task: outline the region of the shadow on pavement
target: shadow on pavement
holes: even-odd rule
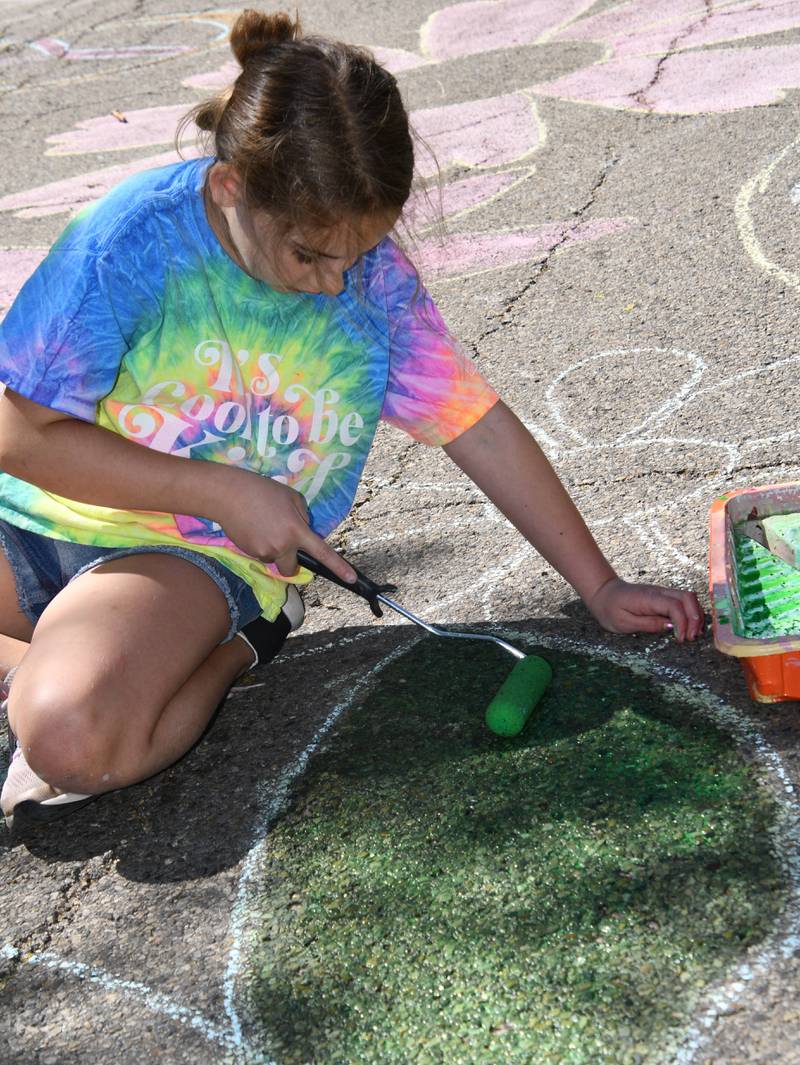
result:
[[[311,744],[333,710],[350,699],[362,679],[396,649],[413,641],[420,631],[412,625],[375,624],[293,637],[280,657],[249,679],[255,686],[235,692],[222,704],[202,740],[178,763],[144,783],[103,797],[67,818],[45,827],[26,826],[1,842],[4,847],[24,845],[35,857],[47,862],[85,861],[98,855],[114,861],[118,873],[136,882],[175,883],[209,876],[237,865],[264,833],[267,806],[280,790],[282,779]],[[568,604],[565,617],[503,622],[508,631],[525,631],[527,644],[552,637],[607,645],[620,652],[640,653],[645,641],[603,634],[580,604]],[[737,674],[706,640],[699,646],[670,647],[660,657],[679,661],[683,669],[707,680],[709,661],[716,661],[723,688],[738,683]],[[453,657],[450,649],[471,647],[468,642],[422,637],[437,645],[434,665],[426,666],[432,692],[440,684],[440,671]],[[606,719],[599,704],[590,719],[562,718],[558,726],[563,735],[598,727]],[[497,648],[495,678],[486,680],[486,703],[515,663]],[[462,630],[497,633],[497,626],[459,625]],[[476,742],[482,741],[485,725],[476,719]],[[785,723],[797,738],[790,713]],[[475,645],[483,655],[486,644]],[[363,699],[363,689],[354,698]]]

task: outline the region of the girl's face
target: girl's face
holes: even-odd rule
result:
[[[344,273],[352,267],[359,257],[374,247],[390,232],[397,219],[395,214],[339,223],[321,230],[292,228],[287,231],[276,224],[267,212],[248,208],[238,199],[227,203],[215,194],[213,183],[206,203],[209,222],[226,251],[237,264],[254,278],[264,281],[277,290],[336,296],[344,290]]]
[[[267,213],[246,210],[237,232],[237,248],[248,272],[277,289],[336,297],[345,289],[344,274],[359,258],[382,240],[394,225],[396,218],[366,219],[354,224],[344,222],[321,230],[292,228],[287,231],[275,226]]]

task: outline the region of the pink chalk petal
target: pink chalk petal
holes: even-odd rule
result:
[[[85,173],[0,198],[0,211],[15,211],[17,217],[31,218],[76,211],[86,204],[99,198],[122,180],[145,169],[168,165],[178,160],[177,154],[172,150],[158,155]],[[184,151],[185,158],[197,153],[188,148]]]
[[[411,227],[417,230],[437,222],[440,217],[447,218],[486,202],[501,194],[516,182],[533,173],[532,169],[524,171],[510,171],[488,174],[480,173],[445,185],[441,191],[441,205],[439,198],[439,190],[435,185],[426,192],[415,192],[410,199],[404,214]]]
[[[598,41],[608,43],[629,40],[633,41],[658,33],[669,35],[669,41],[681,35],[687,28],[703,19],[708,14],[704,0],[670,0],[669,4],[661,4],[652,0],[630,0],[598,14],[573,22],[557,31],[553,36],[554,40]]]
[[[668,7],[654,6],[651,0],[636,0],[572,24],[560,31],[554,39],[561,40],[601,41],[612,48],[615,57],[650,54],[664,54],[753,36],[785,31],[800,26],[800,0],[742,0],[708,12],[706,5],[695,0],[671,0]]]
[[[377,62],[387,70],[394,74],[429,64],[430,60],[417,53],[401,49],[377,47],[372,47],[367,49],[372,52]]]
[[[415,256],[424,276],[441,278],[496,269],[543,258],[556,247],[564,247],[622,233],[632,226],[629,220],[618,218],[593,220],[576,224],[568,222],[547,224],[511,233],[499,234],[457,234],[448,238],[443,244],[435,240],[421,241]]]
[[[183,86],[202,90],[215,91],[223,89],[232,83],[242,71],[236,60],[229,60],[217,70],[189,77],[182,82]]]
[[[532,91],[559,98],[617,108],[668,114],[720,113],[777,102],[783,98],[786,90],[800,87],[800,44],[754,49],[741,48],[675,54],[663,63],[656,78],[658,59],[654,57],[633,57],[601,63],[554,81],[534,86]]]
[[[49,249],[45,247],[32,247],[23,249],[9,248],[0,248],[0,309],[4,309],[11,305],[19,290],[30,275],[44,258]]]
[[[531,44],[547,37],[567,20],[575,18],[592,6],[594,0],[475,0],[471,2],[452,5],[435,13],[421,29],[422,50],[426,54],[440,60],[476,54],[493,50]]]
[[[128,122],[122,122],[109,114],[90,119],[79,123],[74,130],[49,136],[46,141],[54,146],[46,153],[52,155],[84,154],[156,145],[173,141],[179,120],[191,109],[186,105],[170,105],[123,112]],[[187,138],[191,137],[192,126],[187,131]]]
[[[411,117],[413,125],[433,151],[435,161],[423,147],[418,153],[417,169],[421,175],[427,177],[436,173],[436,159],[442,171],[453,165],[473,167],[499,166],[518,160],[540,146],[540,134],[531,100],[522,93],[513,93],[487,99],[415,111]]]
[[[547,96],[621,109],[648,110],[648,106],[637,96],[655,77],[658,65],[658,57],[634,57],[621,60],[613,60],[587,67],[558,79],[532,86],[533,91]]]

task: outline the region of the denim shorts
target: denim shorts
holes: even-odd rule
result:
[[[156,545],[116,548],[87,545],[52,538],[28,531],[0,520],[0,546],[9,562],[15,581],[19,606],[32,623],[36,624],[47,605],[74,578],[110,560],[138,554],[163,553],[174,555],[187,560],[205,572],[221,590],[229,607],[231,623],[224,642],[230,641],[241,628],[261,615],[261,608],[250,585],[213,557],[179,546]]]

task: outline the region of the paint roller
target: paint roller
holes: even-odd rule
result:
[[[548,662],[539,656],[527,655],[501,638],[486,634],[466,633],[443,630],[426,622],[389,597],[387,593],[396,591],[396,586],[388,584],[378,585],[349,563],[357,575],[356,582],[346,582],[303,550],[297,550],[297,556],[300,564],[314,573],[365,599],[376,617],[383,617],[382,604],[434,635],[440,637],[479,640],[494,643],[518,661],[488,706],[485,714],[486,724],[493,733],[505,737],[513,737],[521,731],[544,693],[552,677],[552,670]]]

